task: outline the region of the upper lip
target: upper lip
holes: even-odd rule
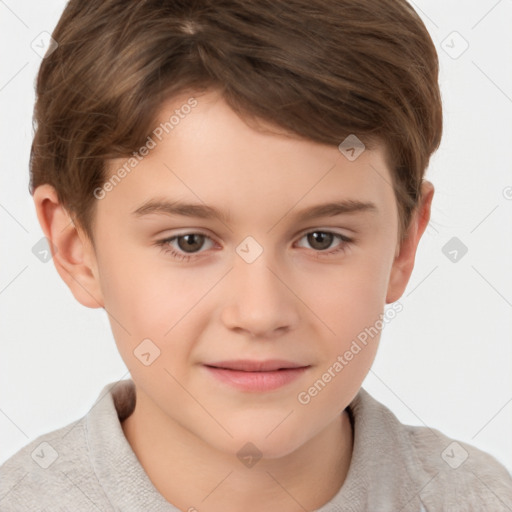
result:
[[[285,360],[274,359],[270,360],[263,360],[259,361],[255,360],[232,360],[215,362],[206,364],[206,366],[214,367],[224,369],[253,372],[275,371],[281,369],[286,369],[303,368],[310,365],[300,364]]]

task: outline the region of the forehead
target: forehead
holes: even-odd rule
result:
[[[156,198],[193,201],[210,205],[218,210],[227,210],[251,216],[264,210],[272,217],[294,208],[301,209],[315,204],[344,199],[374,203],[382,214],[394,207],[394,195],[391,185],[391,178],[381,147],[363,151],[353,162],[334,145],[327,145],[303,139],[286,132],[280,128],[258,120],[258,127],[237,115],[216,91],[203,94],[182,95],[166,102],[162,105],[153,130],[149,137],[146,153],[107,196],[110,204],[122,202],[126,210],[132,211]],[[109,163],[109,178],[113,177],[128,159],[117,159]]]

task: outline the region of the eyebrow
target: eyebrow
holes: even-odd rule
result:
[[[215,219],[227,224],[230,220],[229,215],[213,207],[203,204],[199,204],[187,203],[179,201],[169,201],[165,199],[152,199],[147,201],[141,206],[131,213],[137,217],[140,217],[151,214],[159,214],[174,215],[206,219]],[[378,214],[378,207],[373,202],[365,202],[357,200],[346,199],[338,201],[312,206],[299,211],[294,215],[295,220],[300,221],[305,221],[321,217],[330,217],[344,214],[367,213]]]

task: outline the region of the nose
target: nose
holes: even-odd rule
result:
[[[228,329],[246,333],[253,337],[264,339],[271,339],[297,327],[299,316],[298,306],[300,302],[286,278],[289,274],[278,267],[268,251],[264,251],[254,262],[249,263],[236,254],[234,260],[234,267],[227,277],[226,301],[222,311],[222,320]]]

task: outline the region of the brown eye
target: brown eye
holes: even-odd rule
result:
[[[156,245],[161,247],[164,252],[179,260],[189,260],[192,258],[200,257],[203,253],[215,246],[214,241],[208,236],[204,234],[191,232],[170,237],[157,241]]]
[[[200,249],[203,245],[206,237],[200,234],[188,234],[175,237],[178,242],[178,247],[185,252],[188,252],[192,253]]]
[[[308,246],[313,249],[313,254],[317,257],[327,257],[341,254],[346,251],[354,239],[348,237],[339,233],[320,230],[315,230],[303,234],[300,240],[306,240]],[[338,240],[337,244],[333,245],[333,241]],[[298,244],[301,248],[306,246]]]
[[[310,233],[306,235],[309,243],[314,249],[320,250],[324,250],[328,249],[331,245],[334,239],[334,234],[332,233],[319,231],[315,231]]]

